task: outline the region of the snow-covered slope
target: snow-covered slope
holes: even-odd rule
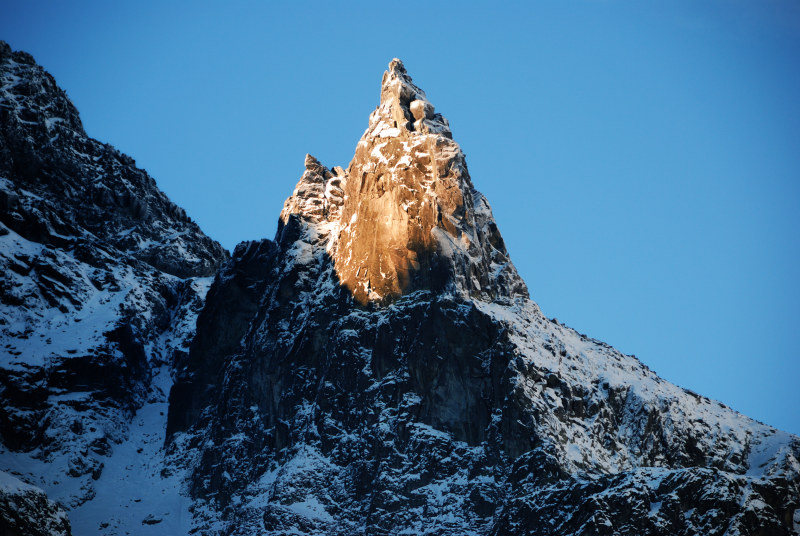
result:
[[[75,108],[54,81],[27,53],[13,51],[0,41],[0,440],[0,469],[38,487],[67,510],[76,534],[94,533],[103,525],[105,533],[179,532],[178,478],[165,473],[160,451],[165,435],[167,395],[171,386],[173,361],[187,350],[208,285],[227,253],[209,238],[157,189],[153,179],[117,150],[86,136]]]
[[[800,440],[664,381],[636,359],[545,317],[530,299],[510,260],[486,199],[473,188],[462,153],[448,126],[396,59],[383,77],[380,102],[347,170],[327,168],[308,156],[304,173],[284,207],[275,239],[241,244],[212,284],[191,350],[170,394],[170,454],[188,467],[196,530],[237,534],[795,534],[800,530]]]

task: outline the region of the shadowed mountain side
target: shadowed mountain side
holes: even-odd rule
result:
[[[549,520],[559,520],[557,534],[583,530],[604,533],[611,526],[645,534],[690,534],[699,526],[716,535],[723,521],[733,527],[767,526],[784,535],[781,519],[791,519],[795,508],[796,476],[792,478],[797,441],[753,422],[712,401],[685,392],[660,380],[638,361],[544,318],[533,303],[522,298],[507,306],[420,290],[385,305],[358,306],[339,282],[319,226],[312,218],[291,214],[274,241],[242,244],[215,282],[198,325],[198,337],[170,399],[171,453],[191,459],[191,487],[200,527],[212,511],[221,511],[234,535],[259,529],[274,535],[297,529],[309,534],[390,534],[404,531],[443,534],[528,534],[527,526],[551,526]],[[301,515],[287,506],[311,500],[320,514]],[[754,482],[751,471],[775,474],[767,485]],[[745,516],[738,504],[744,501],[764,505]],[[216,333],[223,333],[223,342],[214,349]]]
[[[182,209],[169,200],[145,171],[136,167],[134,160],[111,146],[88,137],[75,107],[53,78],[25,52],[12,52],[8,44],[0,42],[0,222],[25,239],[54,248],[85,250],[95,248],[110,249],[129,258],[140,260],[165,273],[183,278],[214,275],[228,256],[228,252],[204,234]]]
[[[276,241],[245,242],[236,248],[231,263],[219,273],[207,296],[209,305],[200,313],[196,337],[186,363],[179,363],[177,369],[190,371],[179,376],[170,394],[168,435],[184,430],[209,416],[202,409],[219,404],[220,413],[232,415],[241,400],[259,401],[258,413],[274,433],[264,435],[268,449],[280,450],[289,443],[290,431],[282,424],[293,419],[297,401],[291,393],[304,396],[291,385],[308,380],[302,370],[326,369],[350,389],[359,389],[352,381],[358,381],[351,356],[337,354],[337,337],[347,338],[357,334],[355,325],[335,335],[330,332],[331,326],[351,314],[369,316],[375,305],[363,309],[354,304],[348,290],[338,280],[331,258],[320,247],[302,263],[287,261],[286,257],[296,254],[311,225],[293,214],[280,229]],[[472,306],[465,317],[471,325],[472,338],[466,338],[460,330],[464,307],[447,294],[439,298],[427,291],[418,291],[407,300],[400,297],[389,311],[397,313],[394,322],[371,328],[357,336],[369,345],[375,345],[374,357],[367,366],[378,379],[394,376],[400,364],[397,345],[400,338],[414,344],[408,363],[413,391],[430,394],[419,401],[416,413],[437,426],[451,430],[459,440],[475,446],[484,439],[489,420],[489,407],[499,404],[499,400],[489,404],[481,397],[497,390],[500,379],[492,375],[507,368],[510,353],[499,366],[487,368],[482,358],[491,353],[500,355],[502,346],[511,349],[489,317]],[[219,386],[232,384],[231,374],[239,377],[233,408]],[[338,407],[342,419],[348,410],[346,400],[330,400],[325,406]],[[432,350],[444,357],[432,361],[427,358]],[[261,334],[257,343],[248,339],[257,331]],[[510,450],[527,450],[531,445],[525,444]],[[459,379],[454,382],[445,378],[452,375]],[[358,357],[357,369],[365,367]],[[320,393],[318,399],[333,395]]]
[[[68,533],[65,509],[76,534],[93,533],[105,526],[111,534],[131,531],[142,522],[141,510],[170,502],[179,505],[178,490],[160,471],[156,443],[163,443],[166,403],[175,359],[186,353],[211,277],[229,260],[229,253],[209,237],[157,187],[156,182],[127,155],[86,135],[78,112],[54,79],[28,53],[16,51],[0,40],[0,382],[0,534]],[[181,514],[175,508],[161,519],[160,531],[176,533]],[[42,489],[36,492],[3,479],[3,472]],[[45,519],[47,514],[58,522],[50,527]],[[45,495],[61,508],[47,506]]]
[[[196,334],[189,351],[207,365],[201,369],[195,370],[192,375],[179,377],[170,391],[167,430],[167,437],[196,421],[202,409],[214,395],[210,392],[221,379],[225,357],[236,351],[251,318],[255,315],[277,258],[275,242],[267,240],[257,242],[245,242],[238,245],[233,253],[235,261],[225,265],[217,275],[208,294],[213,297],[211,306],[204,308],[198,317]],[[189,353],[176,354],[175,370],[185,370]]]

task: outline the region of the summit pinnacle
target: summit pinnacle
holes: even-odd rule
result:
[[[527,290],[510,260],[486,199],[472,187],[463,152],[453,140],[447,119],[436,112],[423,91],[413,83],[400,60],[394,58],[383,76],[379,107],[370,115],[368,127],[357,146],[355,155],[347,170],[332,172],[306,160],[306,170],[282,215],[284,223],[289,213],[327,223],[328,248],[339,283],[362,305],[370,302],[387,303],[402,295],[423,289],[496,299],[506,299],[527,295]]]

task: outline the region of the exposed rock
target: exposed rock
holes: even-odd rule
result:
[[[161,518],[150,514],[142,520],[142,524],[145,525],[154,525],[159,524],[164,520]]]
[[[467,296],[495,299],[527,295],[527,289],[511,263],[486,199],[472,187],[462,150],[452,140],[447,120],[434,112],[423,91],[414,84],[399,60],[393,60],[383,78],[380,105],[370,117],[369,127],[357,145],[356,153],[347,171],[331,172],[310,156],[306,157],[306,170],[280,216],[285,226],[291,213],[326,225],[325,233],[331,236],[328,247],[337,277],[359,303],[389,303],[402,295],[421,290],[458,293]]]
[[[23,482],[8,473],[0,472],[0,533],[4,536],[71,536],[70,524],[65,511],[48,499],[46,495],[41,489]]]
[[[112,247],[132,259],[139,259],[166,273],[182,277],[214,275],[227,254],[220,245],[209,238],[155,186],[155,182],[126,155],[87,136],[76,109],[54,79],[23,52],[13,52],[6,43],[0,63],[0,188],[3,193],[0,197],[0,222],[27,240],[54,247],[86,245]]]
[[[424,100],[414,100],[410,105],[410,110],[414,117],[415,121],[418,121],[424,119],[432,119],[433,117],[434,107],[428,102]]]

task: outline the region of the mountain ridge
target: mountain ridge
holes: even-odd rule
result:
[[[326,167],[307,155],[303,174],[283,208],[274,240],[242,242],[229,257],[159,192],[150,178],[121,153],[87,137],[53,81],[29,56],[0,45],[0,167],[1,217],[0,329],[7,352],[0,361],[0,469],[41,487],[69,512],[75,532],[253,534],[797,534],[800,530],[800,438],[756,422],[720,404],[663,381],[638,360],[544,316],[514,268],[485,197],[474,189],[463,155],[448,126],[398,60],[392,60],[381,82],[381,99],[347,169]],[[11,506],[22,491],[37,502],[43,495],[13,481],[0,491],[0,522],[36,524],[35,513]],[[62,509],[52,504],[45,515],[64,534]]]
[[[225,296],[250,287],[251,318],[239,317],[240,344],[214,357],[214,378],[207,376],[206,330],[200,330],[171,396],[171,408],[193,406],[192,412],[171,414],[175,444],[194,453],[189,468],[198,526],[245,534],[252,530],[274,535],[298,528],[306,534],[436,534],[611,533],[664,534],[745,534],[757,527],[776,534],[796,532],[798,439],[661,380],[638,360],[544,317],[522,283],[519,290],[493,293],[488,258],[500,259],[511,283],[518,279],[495,225],[495,240],[485,240],[475,232],[494,223],[484,198],[472,188],[462,155],[446,123],[395,59],[381,81],[381,100],[348,168],[327,168],[308,155],[304,174],[284,206],[275,239],[251,243],[237,252],[215,285],[200,322],[210,326],[226,323],[224,311],[237,305]],[[469,225],[474,199],[485,205],[482,225]],[[432,216],[412,218],[411,199]],[[766,487],[752,483],[770,474]],[[430,255],[418,268],[411,261]],[[428,276],[414,281],[416,268]],[[729,483],[721,492],[719,478]]]

